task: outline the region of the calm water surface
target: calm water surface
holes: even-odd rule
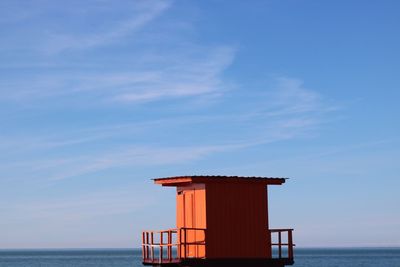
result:
[[[104,267],[137,267],[141,266],[141,250],[0,250],[0,267],[71,267],[95,266]],[[295,262],[294,267],[400,267],[400,249],[391,249],[299,249],[295,250]]]

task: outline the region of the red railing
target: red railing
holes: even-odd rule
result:
[[[179,228],[179,246],[180,250],[179,257],[183,259],[190,258],[205,258],[206,233],[206,229],[202,228]]]
[[[156,263],[160,264],[165,263],[177,263],[184,259],[189,258],[188,254],[193,248],[197,251],[196,254],[200,258],[202,257],[198,255],[198,248],[204,246],[204,252],[205,250],[205,229],[201,228],[181,228],[177,229],[171,229],[160,231],[142,231],[142,253],[143,263],[147,263],[152,264]],[[203,238],[193,238],[193,234],[195,234],[200,231]]]
[[[285,258],[293,260],[293,248],[296,244],[293,244],[293,234],[292,236],[293,229],[270,229],[271,236],[271,240],[274,240],[271,244],[271,245],[273,249],[275,245],[276,246],[278,247],[278,258],[281,259]],[[284,257],[282,254],[283,249],[282,251],[283,246],[285,248],[286,246],[287,250],[287,257]],[[286,238],[287,242],[285,243],[283,240],[282,232],[287,234]],[[275,243],[275,239],[274,234],[277,234],[277,240]]]
[[[181,228],[179,229],[170,229],[162,231],[144,231],[142,234],[142,253],[143,263],[152,264],[157,264],[178,263],[187,258],[205,258],[205,252],[206,238],[205,229],[201,228]],[[271,236],[271,248],[277,247],[277,251],[278,255],[272,258],[293,260],[293,246],[294,248],[292,233],[294,229],[269,229]]]

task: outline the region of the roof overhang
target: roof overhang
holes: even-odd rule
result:
[[[231,183],[249,184],[272,185],[282,185],[287,178],[263,177],[251,177],[229,176],[178,176],[174,177],[158,178],[153,179],[155,184],[159,184],[163,186],[182,186],[191,184],[195,184],[222,183],[226,183],[233,184]]]

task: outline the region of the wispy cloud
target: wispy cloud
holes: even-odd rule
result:
[[[266,101],[264,105],[259,107],[258,111],[260,115],[272,117],[276,116],[278,117],[303,114],[309,114],[314,113],[314,115],[321,114],[339,109],[336,103],[330,103],[315,90],[306,87],[302,80],[290,77],[280,76],[271,78],[272,85],[266,87],[263,94],[261,95],[262,99]]]
[[[60,98],[60,103],[68,103],[69,99],[75,102],[80,100],[76,96],[80,96],[84,102],[88,98],[97,99],[100,104],[106,102],[118,102],[131,103],[146,102],[168,98],[175,98],[223,93],[229,88],[222,78],[223,71],[232,63],[235,54],[235,50],[229,47],[219,47],[215,48],[202,48],[197,53],[204,53],[202,58],[195,56],[183,57],[177,54],[175,59],[162,64],[157,63],[142,69],[133,67],[130,71],[90,72],[57,73],[45,76],[35,75],[26,80],[9,80],[1,81],[3,92],[0,97],[6,100],[34,102],[41,99]],[[179,62],[174,61],[179,57]]]
[[[214,93],[222,93],[227,89],[221,78],[222,72],[232,63],[234,56],[234,49],[226,47],[216,49],[201,59],[185,58],[180,62],[159,72],[158,78],[153,79],[146,84],[135,86],[127,86],[126,90],[115,96],[115,100],[127,102],[138,102],[156,100],[161,98],[193,96]]]
[[[46,52],[51,53],[58,53],[65,50],[78,49],[85,49],[100,46],[107,45],[113,42],[119,41],[126,36],[131,35],[145,26],[159,16],[171,5],[171,1],[162,1],[156,0],[156,1],[150,0],[152,1],[143,1],[137,2],[138,6],[130,19],[115,22],[113,26],[102,31],[86,33],[79,35],[75,34],[59,33],[52,34],[45,46]]]

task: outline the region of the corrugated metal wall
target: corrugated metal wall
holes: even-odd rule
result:
[[[206,258],[271,258],[270,235],[268,229],[267,192],[266,186],[256,184],[234,183],[208,183],[206,186],[206,210],[207,214],[206,253]]]

